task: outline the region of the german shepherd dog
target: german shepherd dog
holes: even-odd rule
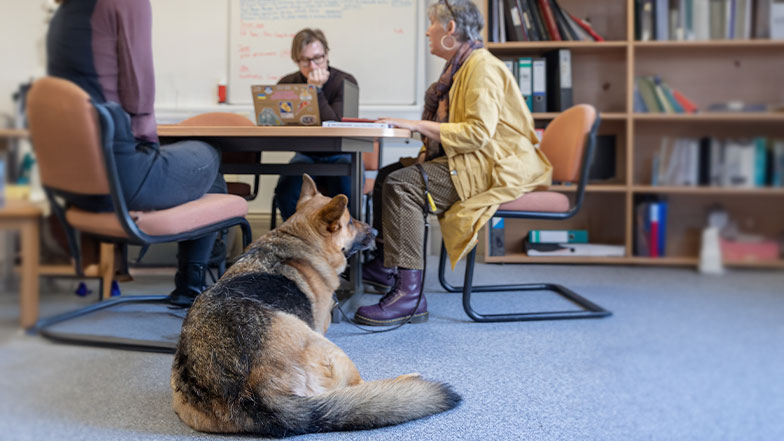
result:
[[[370,248],[374,242],[376,232],[367,225],[351,218],[347,209],[348,197],[339,195],[331,199],[320,194],[311,178],[305,174],[296,213],[278,228],[259,238],[216,284],[198,296],[185,317],[172,368],[173,408],[183,422],[200,432],[247,433],[275,437],[283,437],[314,432],[368,429],[397,424],[452,409],[460,403],[461,397],[446,384],[424,380],[419,374],[407,374],[396,378],[365,382],[348,356],[324,335],[330,323],[334,292],[339,287],[339,276],[346,268],[346,258],[357,251]]]

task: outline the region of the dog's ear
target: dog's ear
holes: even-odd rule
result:
[[[344,195],[340,194],[335,197],[319,211],[319,218],[326,224],[329,231],[334,233],[336,231],[340,228],[340,220],[345,210],[348,203],[348,198]]]
[[[317,189],[316,185],[312,178],[307,174],[303,174],[303,180],[300,195],[297,204],[297,208],[301,204],[315,196],[319,193]]]

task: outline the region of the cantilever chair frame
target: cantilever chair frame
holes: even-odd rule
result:
[[[127,237],[114,237],[89,232],[85,232],[103,242],[140,245],[180,241],[196,238],[217,231],[237,225],[241,227],[243,239],[243,247],[247,247],[252,239],[250,224],[244,217],[231,218],[193,230],[181,233],[168,235],[149,235],[142,231],[132,219],[122,193],[113,152],[114,127],[112,118],[106,109],[94,105],[100,129],[100,144],[114,210]],[[94,312],[122,304],[135,303],[166,303],[167,295],[148,295],[146,296],[126,296],[108,300],[76,310],[39,320],[29,332],[38,333],[50,340],[75,344],[154,352],[174,353],[174,347],[164,343],[109,337],[76,335],[48,330],[50,326]],[[56,198],[68,195],[66,192],[45,186],[43,187],[55,215],[65,228],[69,247],[78,276],[84,276],[76,231],[66,219],[65,210]]]
[[[447,281],[445,274],[447,257],[445,247],[442,241],[439,263],[439,283],[448,292],[462,292],[463,309],[472,320],[479,322],[500,322],[568,319],[597,318],[609,316],[611,312],[599,306],[560,284],[546,283],[535,283],[504,285],[491,285],[473,286],[473,276],[477,247],[475,246],[466,257],[464,280],[463,286],[454,286]],[[509,291],[553,291],[583,309],[577,310],[542,312],[531,312],[500,314],[483,314],[476,311],[471,304],[472,292],[507,292]],[[544,212],[501,210],[495,212],[494,217],[526,219],[565,220],[575,215],[581,209],[588,178],[588,169],[592,161],[596,142],[596,134],[601,121],[598,112],[590,131],[586,136],[577,184],[575,202],[567,212]]]

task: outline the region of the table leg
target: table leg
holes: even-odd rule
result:
[[[351,287],[351,291],[345,298],[339,299],[344,312],[351,314],[359,306],[355,304],[361,296],[362,289],[361,266],[361,254],[357,253],[349,259],[350,275],[349,283]],[[362,171],[362,159],[361,152],[352,152],[351,171],[351,202],[350,215],[356,219],[360,219],[361,215],[362,189],[363,180]],[[333,314],[333,322],[338,322],[340,317],[336,314]]]
[[[110,299],[111,295],[112,282],[114,278],[115,268],[115,264],[114,260],[115,254],[115,245],[112,243],[100,242],[100,258],[99,271],[101,279],[101,285],[102,289],[101,296],[102,301]]]
[[[22,246],[20,304],[20,310],[21,324],[23,328],[28,328],[32,326],[36,323],[38,317],[39,297],[39,285],[38,281],[39,263],[39,254],[40,250],[39,241],[39,218],[32,218],[24,221],[20,224]]]

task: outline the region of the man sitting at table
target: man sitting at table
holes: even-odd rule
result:
[[[299,67],[299,71],[287,75],[280,80],[278,84],[310,84],[318,89],[318,103],[321,121],[333,120],[340,121],[343,116],[343,86],[345,78],[357,85],[353,76],[329,65],[328,53],[329,47],[322,30],[306,28],[295,34],[292,42],[291,55],[292,59]],[[295,212],[302,183],[301,173],[296,175],[281,175],[275,190],[275,197],[284,221]],[[314,177],[323,194],[330,196],[345,194],[351,199],[351,181],[348,175],[338,177]],[[311,152],[309,153],[296,153],[290,162],[307,164],[322,163],[351,163],[351,155],[346,153],[335,154],[327,152],[322,153]]]

